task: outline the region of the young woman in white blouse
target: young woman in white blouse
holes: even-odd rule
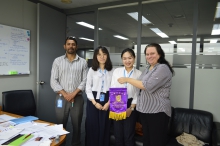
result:
[[[126,119],[123,120],[113,121],[114,127],[114,133],[116,142],[116,146],[133,146],[135,145],[134,138],[135,131],[135,127],[137,116],[136,110],[135,107],[136,106],[138,89],[132,85],[130,84],[124,83],[126,84],[121,84],[116,80],[121,77],[127,77],[135,79],[138,79],[142,72],[138,70],[133,66],[135,62],[135,54],[133,50],[129,48],[122,50],[121,57],[124,67],[118,68],[114,70],[112,78],[111,87],[125,87],[127,88],[128,98],[127,104]]]
[[[88,97],[86,110],[87,114],[86,119],[86,124],[85,128],[86,132],[86,146],[109,146],[110,127],[109,110],[109,88],[111,84],[111,80],[113,71],[112,62],[111,62],[108,50],[104,47],[100,46],[101,47],[96,48],[94,52],[92,64],[92,66],[89,70],[87,76],[86,89],[87,99]]]

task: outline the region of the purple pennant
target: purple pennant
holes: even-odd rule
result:
[[[127,88],[110,88],[109,92],[110,94],[110,110],[111,112],[120,113],[125,112],[127,109]]]

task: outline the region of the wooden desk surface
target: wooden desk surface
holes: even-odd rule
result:
[[[59,146],[63,143],[66,138],[66,135],[62,135],[61,137],[60,135],[60,139],[59,143],[55,144],[55,142],[53,139],[53,143],[52,141],[51,146]],[[0,115],[3,114],[4,114],[18,118],[22,117],[22,116],[10,113],[2,111],[1,110],[1,105],[0,108]],[[43,123],[47,123],[51,125],[55,124],[53,123],[52,123],[40,120],[36,120],[35,122]]]

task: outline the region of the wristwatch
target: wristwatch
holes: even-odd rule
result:
[[[131,111],[135,110],[134,109],[134,107],[130,107]]]

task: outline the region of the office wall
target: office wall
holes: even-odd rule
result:
[[[31,33],[30,52],[30,75],[12,76],[0,76],[0,94],[4,91],[13,90],[28,89],[32,89],[35,96],[36,94],[36,65],[37,53],[36,48],[37,48],[36,44],[37,20],[37,5],[34,3],[30,2],[26,0],[1,0],[0,3],[0,24],[7,25],[20,28],[29,29]],[[2,96],[0,96],[0,106],[2,103]]]
[[[220,122],[220,111],[219,113],[220,107],[219,108],[220,98],[220,89],[219,91],[220,80],[219,76],[220,74],[220,70],[218,69],[196,69],[195,72],[196,76],[195,77],[195,81],[194,106],[195,109],[205,110],[210,112],[213,114],[214,120],[215,121]]]

